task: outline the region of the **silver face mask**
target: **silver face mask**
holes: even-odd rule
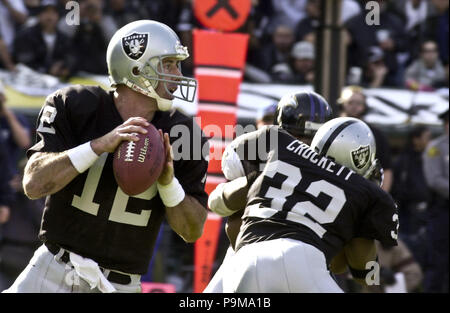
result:
[[[164,73],[158,68],[161,68],[165,57],[173,57],[170,55],[168,56],[158,56],[150,60],[145,63],[144,67],[140,73],[142,77],[154,83],[152,85],[155,90],[159,82],[164,83],[165,90],[176,98],[186,101],[190,102],[194,102],[197,85],[197,80],[193,78]],[[173,84],[177,84],[180,95],[171,92],[167,87],[166,83]],[[181,74],[181,66],[179,62],[178,67]],[[156,58],[156,62],[154,61]]]

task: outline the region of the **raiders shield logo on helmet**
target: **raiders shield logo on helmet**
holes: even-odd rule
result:
[[[353,163],[357,169],[362,169],[369,162],[370,150],[370,149],[369,145],[365,146],[361,146],[357,149],[356,150],[352,150],[351,153]]]
[[[148,34],[146,33],[134,33],[130,35],[122,38],[122,46],[127,56],[134,60],[136,60],[140,58],[144,53],[146,49],[148,41]]]

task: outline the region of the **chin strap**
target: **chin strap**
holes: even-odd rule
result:
[[[147,88],[145,89],[130,81],[126,78],[124,78],[125,85],[137,92],[138,92],[156,100],[157,102],[158,109],[161,111],[167,111],[171,109],[172,107],[173,101],[168,99],[162,98],[156,93],[148,80],[142,78],[143,83],[144,83]]]

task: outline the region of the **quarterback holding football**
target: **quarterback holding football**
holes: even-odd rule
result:
[[[204,159],[174,158],[171,145],[177,138],[169,132],[174,125],[184,125],[189,128],[191,136],[200,136],[203,144],[209,144],[194,120],[171,108],[175,96],[192,102],[197,84],[194,79],[182,76],[180,63],[189,56],[187,48],[182,46],[176,33],[163,23],[147,20],[140,20],[126,25],[117,31],[109,43],[106,59],[113,90],[108,92],[99,87],[73,86],[59,90],[48,96],[38,118],[37,143],[27,151],[28,158],[23,181],[25,193],[31,198],[47,197],[39,237],[44,243],[36,252],[28,265],[7,292],[141,292],[140,276],[147,271],[159,229],[164,216],[173,230],[187,242],[192,242],[201,236],[206,216],[207,193],[203,190],[208,161]],[[181,96],[174,93],[181,86]]]

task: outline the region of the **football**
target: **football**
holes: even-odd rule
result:
[[[124,141],[119,145],[114,154],[113,165],[113,170],[115,178],[119,186],[126,194],[131,196],[140,194],[149,188],[159,178],[164,166],[166,153],[163,141],[157,129],[151,124],[146,127],[147,133],[145,134],[138,133],[139,141]]]

